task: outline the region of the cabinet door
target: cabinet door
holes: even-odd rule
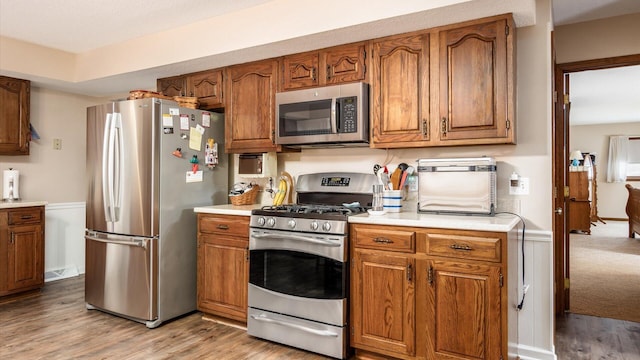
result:
[[[429,34],[417,34],[409,36],[387,38],[373,42],[372,87],[372,124],[373,138],[372,147],[380,148],[421,147],[428,145],[430,140],[429,127]]]
[[[283,57],[283,66],[284,72],[282,85],[284,90],[288,90],[316,86],[319,84],[318,78],[319,60],[319,56],[318,52],[300,53]]]
[[[501,317],[502,297],[501,276],[501,267],[460,262],[433,260],[420,260],[417,265],[418,283],[427,284],[424,295],[421,291],[418,298],[421,323],[423,327],[419,330],[426,339],[426,358],[431,359],[500,359],[502,355],[503,330],[506,324]]]
[[[227,68],[226,95],[227,106],[225,116],[225,150],[229,153],[243,153],[275,151],[279,148],[275,145],[275,95],[277,88],[277,77],[278,61],[273,59],[235,66]]]
[[[7,288],[9,291],[23,288],[36,287],[42,286],[44,282],[44,253],[42,225],[23,225],[9,227],[8,265]]]
[[[366,69],[365,63],[366,59],[366,43],[357,43],[334,47],[320,53],[321,61],[321,75],[324,71],[324,79],[328,85],[360,81],[364,81]]]
[[[248,241],[221,237],[217,235],[201,235],[198,240],[197,279],[197,302],[198,310],[244,322],[246,322],[247,306],[248,260]]]
[[[0,155],[28,155],[29,151],[30,129],[29,125],[30,97],[30,82],[26,80],[17,79],[4,76],[0,76]]]
[[[440,71],[439,82],[439,143],[458,140],[465,140],[463,144],[514,143],[513,114],[513,60],[512,47],[513,36],[509,33],[516,29],[507,25],[507,20],[499,20],[440,32],[439,40],[439,67]]]
[[[174,76],[172,77],[162,78],[157,80],[157,91],[163,94],[163,95],[172,97],[175,96],[194,96],[187,93],[186,88],[186,80],[184,76]]]
[[[212,70],[188,75],[186,79],[186,85],[188,90],[189,96],[193,96],[198,98],[199,106],[200,109],[213,109],[223,107],[223,70]]]
[[[351,275],[351,301],[352,333],[351,345],[357,348],[388,354],[389,352],[405,355],[415,355],[415,318],[414,275],[414,259],[406,256],[356,249],[353,258],[353,271]]]

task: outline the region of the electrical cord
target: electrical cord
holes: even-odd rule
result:
[[[521,248],[522,256],[522,275],[523,287],[525,283],[525,229],[526,225],[524,219],[519,215],[515,213],[509,212],[498,212],[495,214],[508,214],[512,215],[517,216],[522,224],[522,244]],[[517,306],[518,311],[522,310],[526,293],[523,289],[522,299]]]

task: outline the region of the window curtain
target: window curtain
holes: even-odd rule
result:
[[[614,182],[624,182],[626,179],[626,168],[627,162],[629,137],[624,135],[620,136],[610,136],[609,153],[607,171],[607,182],[611,183]]]

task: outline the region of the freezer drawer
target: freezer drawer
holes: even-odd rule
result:
[[[87,232],[85,237],[86,251],[85,300],[89,308],[93,307],[142,322],[148,322],[158,318],[157,299],[157,273],[156,269],[157,249],[157,238],[146,238],[109,235],[101,233]]]

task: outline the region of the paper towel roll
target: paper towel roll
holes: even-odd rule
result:
[[[14,170],[10,168],[9,170],[4,170],[3,175],[3,200],[10,201],[19,199],[19,170]]]

